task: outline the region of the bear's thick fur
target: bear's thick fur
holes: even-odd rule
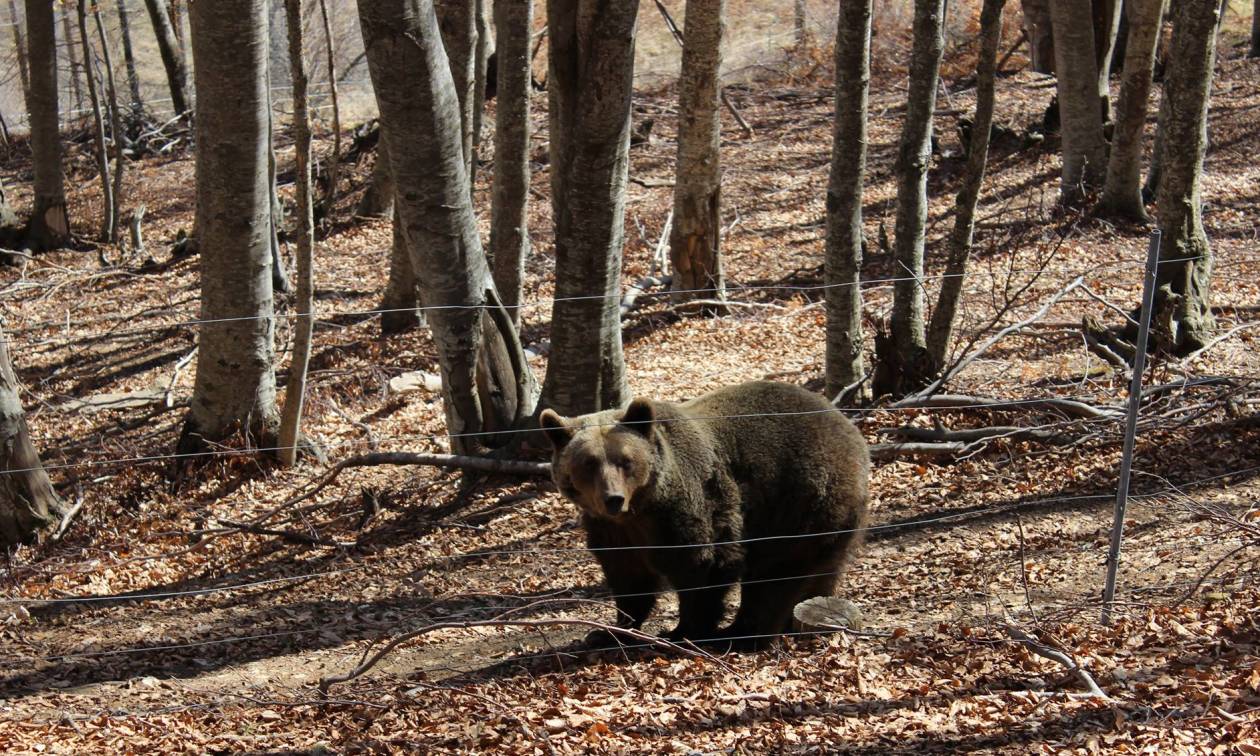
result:
[[[792,385],[761,381],[730,386],[680,404],[636,398],[625,411],[609,411],[568,419],[546,409],[539,420],[554,448],[553,476],[562,493],[578,505],[588,545],[602,567],[619,611],[618,626],[638,629],[648,617],[663,587],[678,591],[681,619],[668,638],[699,640],[777,635],[791,630],[792,608],[803,599],[832,594],[840,571],[859,542],[867,511],[869,466],[868,448],[859,431],[821,396]],[[732,625],[719,632],[726,595],[735,584],[741,584],[741,603]]]

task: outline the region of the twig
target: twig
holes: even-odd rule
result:
[[[1239,325],[1210,341],[1203,346],[1187,355],[1182,361],[1187,363],[1195,359],[1222,342],[1232,337],[1237,333],[1260,325],[1260,321],[1254,321]]]
[[[278,537],[286,541],[302,545],[330,547],[343,549],[354,548],[357,544],[353,542],[342,542],[298,533],[291,531],[266,528],[261,526],[220,519],[220,523],[239,532]]]
[[[1026,604],[1034,623],[1038,623],[1039,621],[1032,603],[1025,560],[1025,539],[1024,530],[1022,524],[1022,516],[1017,512],[1016,517],[1019,539],[1019,557],[1021,577]]]
[[[1089,696],[1107,701],[1112,699],[1099,687],[1090,674],[1063,651],[1044,644],[1012,624],[1005,622],[1005,630],[1012,639],[1022,644],[1032,653],[1060,664],[1076,675],[1079,680],[1088,690]]]
[[[74,504],[63,514],[57,529],[52,537],[53,542],[59,541],[65,534],[75,517],[83,507],[84,497],[80,491],[76,497]]]
[[[1005,408],[1012,406],[1012,402],[994,398],[959,395],[938,394],[924,397],[912,396],[891,405],[895,408],[971,407],[982,408],[986,407]],[[1065,414],[1075,417],[1091,419],[1112,419],[1123,413],[1120,409],[1106,406],[1100,407],[1069,399],[1048,398],[1030,401],[1020,405],[1032,408],[1060,410]]]
[[[1255,547],[1259,544],[1253,541],[1247,541],[1231,550],[1214,563],[1194,584],[1191,589],[1171,604],[1170,608],[1175,609],[1194,596],[1208,578],[1228,560],[1239,552],[1251,547]]]

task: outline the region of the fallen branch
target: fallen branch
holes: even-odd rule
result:
[[[1029,427],[1007,426],[997,426],[959,430],[898,426],[878,429],[879,434],[894,435],[921,441],[938,442],[959,442],[970,445],[999,439],[1018,440],[1029,439],[1050,442],[1060,441],[1065,437],[1062,432],[1049,429],[1054,426]]]
[[[536,608],[541,604],[536,603],[505,612],[496,618],[485,620],[453,620],[432,623],[396,637],[375,653],[364,659],[352,670],[344,674],[321,677],[318,688],[325,696],[332,686],[355,679],[366,673],[400,645],[429,633],[445,629],[466,629],[483,627],[502,628],[584,627],[641,642],[656,647],[715,662],[730,671],[730,667],[715,657],[698,649],[686,647],[660,637],[647,634],[641,631],[617,627],[591,620],[572,618],[533,620],[504,619],[507,615],[525,608]]]
[[[344,542],[298,533],[291,531],[266,528],[261,526],[227,520],[218,520],[221,524],[237,531],[257,535],[278,537],[287,542],[303,545],[346,549],[355,547],[357,544],[353,542]]]
[[[668,275],[663,277],[647,276],[638,280],[629,287],[620,304],[620,314],[623,318],[627,315],[637,306],[639,297],[654,288],[661,286],[668,286],[671,279]]]
[[[918,443],[910,442],[906,443],[874,444],[869,447],[870,458],[875,461],[889,461],[904,456],[951,456],[965,452],[970,445],[958,442],[928,443]]]
[[[1123,411],[1113,407],[1091,405],[1074,400],[1053,398],[1032,400],[1025,402],[1018,400],[1003,400],[994,398],[957,395],[938,394],[931,396],[912,396],[897,402],[892,408],[980,408],[991,407],[996,409],[1014,406],[1022,406],[1037,409],[1054,409],[1073,417],[1092,419],[1113,419],[1122,415]]]
[[[1022,644],[1032,653],[1043,658],[1059,663],[1075,674],[1081,683],[1087,688],[1089,697],[1110,701],[1110,697],[1100,688],[1089,673],[1064,652],[1042,643],[1010,623],[1006,623],[1005,628],[1009,637]]]

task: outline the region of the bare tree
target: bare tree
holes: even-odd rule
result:
[[[198,149],[196,153],[197,225],[201,272],[201,319],[196,379],[190,409],[179,445],[182,452],[200,450],[205,441],[221,439],[243,430],[263,439],[273,439],[278,421],[275,398],[273,300],[270,243],[272,218],[269,173],[270,102],[267,87],[267,21],[265,0],[218,0],[212,3],[192,2],[191,15]]]
[[[63,42],[68,61],[68,74],[72,97],[73,112],[77,114],[83,111],[84,104],[82,82],[82,73],[83,69],[78,59],[72,26],[70,10],[66,9],[61,12]]]
[[[623,405],[628,399],[620,327],[620,282],[633,82],[634,44],[638,0],[607,0],[597,17],[582,0],[548,0],[548,32],[550,37],[549,110],[553,216],[555,220],[556,298],[552,311],[552,346],[543,391],[544,403],[564,415],[575,415]]]
[[[903,393],[924,386],[932,375],[931,364],[926,347],[923,282],[925,233],[928,204],[926,188],[931,158],[930,140],[943,44],[944,0],[915,0],[914,30],[907,109],[895,165],[898,189],[894,254],[898,264],[889,336],[876,335],[877,362],[874,385],[877,394]]]
[[[1207,119],[1216,46],[1216,28],[1222,0],[1180,0],[1172,5],[1173,33],[1170,48],[1171,67],[1166,80],[1167,120],[1165,126],[1167,143],[1178,148],[1166,151],[1158,198],[1159,222],[1164,241],[1157,279],[1154,332],[1165,349],[1183,355],[1207,345],[1214,325],[1209,302],[1212,253],[1202,222],[1201,178],[1207,142]]]
[[[87,0],[78,0],[77,7],[78,26],[84,59],[88,67],[87,78],[89,97],[93,119],[93,135],[96,146],[97,167],[100,181],[103,207],[100,236],[101,241],[110,242],[113,236],[114,206],[115,199],[110,176],[109,161],[106,143],[106,132],[102,110],[101,97],[98,91],[94,57],[89,40],[87,28]]]
[[[93,4],[93,16],[101,47],[105,72],[106,89],[109,100],[111,119],[111,134],[114,151],[114,163],[112,191],[112,202],[108,241],[114,242],[118,240],[121,228],[122,183],[125,169],[124,138],[122,118],[109,43],[106,37],[101,17],[99,4]]]
[[[166,7],[164,0],[144,0],[154,31],[160,56],[163,62],[171,97],[173,110],[178,115],[189,111],[189,102],[187,88],[187,74],[181,43]]]
[[[311,134],[307,95],[308,81],[304,56],[301,0],[286,0],[287,21],[293,104],[292,126],[295,143],[297,213],[297,288],[294,345],[279,432],[278,457],[282,465],[293,466],[296,458],[312,339],[314,303],[313,280],[313,232],[314,228],[311,171]]]
[[[498,299],[477,231],[469,187],[458,101],[432,0],[360,0],[360,23],[390,165],[397,187],[395,207],[421,288],[420,299],[432,309],[427,318],[438,350],[448,431],[454,452],[467,452],[506,441],[491,434],[517,426],[534,411],[535,386],[515,329]]]
[[[927,345],[934,372],[944,370],[954,324],[962,296],[963,286],[973,242],[975,212],[985,172],[994,111],[996,62],[1001,33],[1001,18],[1005,0],[984,0],[980,20],[980,46],[976,77],[976,110],[967,147],[967,162],[962,183],[955,204],[955,224],[949,238],[947,262],[937,304],[933,311],[927,337]]]
[[[1021,4],[1024,18],[1024,28],[1028,37],[1031,64],[1034,71],[1045,74],[1055,73],[1055,56],[1053,28],[1050,13],[1050,6],[1054,0],[1022,0]]]
[[[19,13],[16,0],[8,0],[8,6],[14,46],[14,53],[17,60],[22,90],[24,106],[29,99],[30,95],[30,78],[27,52],[22,30],[24,23]]]
[[[1090,0],[1056,0],[1050,3],[1054,29],[1058,99],[1060,110],[1062,141],[1061,197],[1065,205],[1082,201],[1087,190],[1101,186],[1106,172],[1107,146],[1103,131],[1102,109],[1098,92],[1099,70],[1096,62],[1094,29]]]
[[[27,99],[34,180],[34,201],[25,236],[28,245],[37,250],[61,247],[69,240],[69,222],[64,191],[59,124],[56,45],[53,5],[45,0],[26,0],[26,17],[29,54],[31,91]]]
[[[331,214],[337,197],[339,177],[339,166],[341,147],[341,125],[337,78],[335,70],[335,53],[333,35],[326,0],[318,0],[324,37],[328,74],[328,84],[330,92],[332,114],[333,146],[328,162],[326,195],[323,199],[324,215]]]
[[[1165,0],[1127,0],[1124,4],[1128,22],[1128,32],[1122,84],[1118,100],[1116,120],[1104,189],[1099,205],[1100,212],[1141,222],[1149,221],[1144,205],[1141,188],[1142,137],[1146,120],[1156,48]]]
[[[1253,58],[1260,57],[1260,10],[1254,2],[1251,22],[1250,43],[1248,57]]]
[[[20,388],[10,360],[7,336],[0,329],[0,553],[18,544],[31,542],[63,516],[66,509],[52,487],[29,433],[20,396]]]
[[[434,0],[439,21],[441,37],[448,61],[458,101],[461,130],[461,140],[465,163],[465,170],[471,185],[475,170],[474,143],[475,108],[478,104],[476,92],[477,82],[477,53],[478,47],[477,0]]]
[[[496,111],[490,243],[495,284],[514,323],[520,323],[524,266],[530,247],[527,219],[530,178],[529,154],[530,124],[530,39],[533,22],[533,3],[529,0],[498,0],[494,4],[494,20],[497,33],[496,58],[497,107]]]
[[[721,170],[720,157],[719,79],[725,8],[725,0],[687,0],[681,70],[679,82],[679,116],[673,222],[670,243],[673,277],[671,287],[680,299],[723,300],[725,295],[721,258],[720,219]],[[709,311],[718,312],[722,308],[709,306]]]
[[[863,251],[862,200],[867,148],[868,97],[870,73],[871,0],[840,0],[835,53],[836,92],[831,165],[826,203],[827,221],[825,256],[827,323],[826,328],[826,396],[836,398],[848,387],[857,387],[864,378],[860,277]]]
[[[138,117],[143,109],[143,105],[132,40],[130,30],[130,19],[127,7],[127,0],[116,0],[116,6],[119,22],[120,40],[122,48],[131,101],[130,105],[133,119]]]

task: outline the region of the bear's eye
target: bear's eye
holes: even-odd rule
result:
[[[594,457],[587,457],[581,461],[581,465],[586,471],[593,472],[597,471],[600,466],[600,461]]]
[[[633,461],[629,458],[621,458],[614,461],[615,466],[623,471],[627,472],[631,471],[633,467]]]

